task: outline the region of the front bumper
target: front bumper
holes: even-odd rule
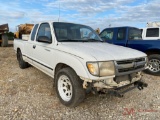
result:
[[[108,93],[117,97],[123,97],[125,93],[126,93],[136,88],[138,88],[140,90],[144,89],[143,88],[148,86],[148,84],[142,81],[136,81],[136,82],[123,86],[118,88],[109,90],[105,89],[101,90],[105,93]]]
[[[96,93],[100,92],[107,93],[111,93],[113,95],[120,97],[122,97],[124,93],[128,92],[129,91],[134,89],[135,88],[139,88],[137,89],[142,90],[143,88],[148,86],[147,83],[141,81],[142,77],[142,76],[141,72],[137,72],[139,73],[134,73],[126,75],[114,77],[115,78],[109,78],[104,80],[94,81],[95,80],[90,81],[86,81],[84,80],[83,84],[83,88],[86,89],[87,93],[91,92]],[[126,87],[131,87],[123,91],[120,91],[124,88],[128,88]]]
[[[98,91],[98,89],[100,90],[102,88],[110,89],[114,88],[118,88],[126,85],[131,84],[137,81],[141,80],[142,77],[141,72],[137,72],[139,73],[135,73],[119,76],[117,76],[113,78],[109,78],[104,80],[96,81],[92,81],[93,85],[93,87],[97,88]]]

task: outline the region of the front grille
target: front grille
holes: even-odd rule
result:
[[[123,64],[128,64],[134,62],[140,62],[145,61],[145,58],[139,58],[137,59],[129,60],[117,61],[117,63],[118,65]]]
[[[145,58],[139,58],[134,60],[136,61],[134,62],[140,62],[145,61]]]
[[[123,61],[117,61],[117,63],[118,65],[123,64],[128,64],[134,62],[131,60],[127,60]]]
[[[138,58],[136,59],[125,60],[117,61],[115,63],[116,67],[116,71],[118,75],[130,73],[134,72],[140,69],[143,69],[144,68],[146,63],[146,59],[144,58]]]
[[[129,68],[119,69],[118,70],[119,73],[124,72],[131,71],[143,68],[146,66],[144,65],[140,65],[142,66],[139,66],[135,68],[131,67],[133,68]]]

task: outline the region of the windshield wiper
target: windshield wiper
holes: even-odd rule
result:
[[[105,41],[94,39],[88,39],[85,41],[92,42],[103,42]]]

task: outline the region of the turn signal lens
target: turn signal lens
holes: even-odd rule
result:
[[[87,63],[87,66],[89,71],[92,75],[97,76],[99,75],[98,63]]]

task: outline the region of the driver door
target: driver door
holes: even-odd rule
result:
[[[52,46],[52,43],[40,42],[38,40],[39,36],[44,36],[48,37],[51,42],[52,40],[51,29],[49,23],[42,23],[39,28],[35,42],[33,46],[33,55],[34,61],[33,59],[33,64],[44,71],[48,72],[46,73],[51,73],[52,75],[53,67],[52,69],[52,64],[53,60],[50,59],[54,57],[52,57],[52,52],[53,52],[51,48],[52,48],[53,44]]]

